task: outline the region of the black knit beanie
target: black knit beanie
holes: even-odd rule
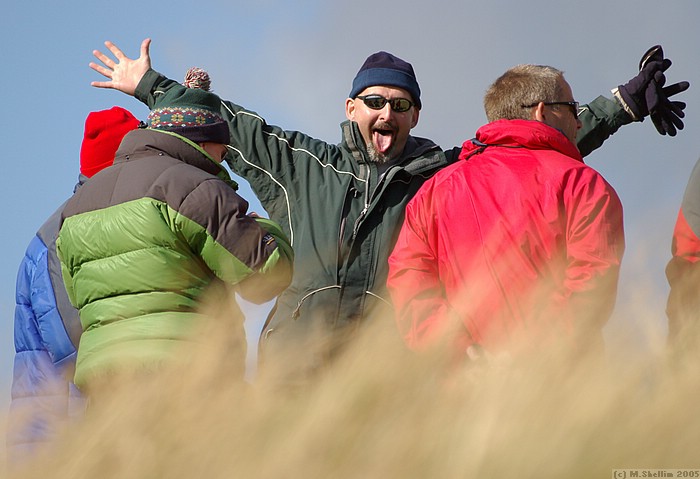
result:
[[[416,107],[421,109],[420,90],[413,68],[411,64],[387,52],[381,51],[369,56],[361,67],[353,81],[352,87],[349,97],[354,98],[365,89],[372,86],[391,86],[401,88],[409,92]]]

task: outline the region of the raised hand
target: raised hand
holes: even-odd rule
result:
[[[685,115],[684,110],[687,103],[680,101],[672,101],[670,97],[688,89],[690,85],[687,81],[678,82],[669,86],[664,86],[666,79],[664,75],[660,79],[650,83],[645,94],[649,111],[649,115],[658,132],[663,135],[676,136],[677,130],[681,130],[685,127],[682,119]]]
[[[650,84],[655,84],[659,81],[665,81],[664,72],[672,65],[670,60],[661,58],[661,59],[645,62],[643,67],[636,76],[624,84],[617,87],[622,99],[632,114],[634,121],[642,121],[644,117],[649,116],[648,100],[645,94],[652,91],[647,89]]]
[[[642,121],[644,117],[649,116],[658,132],[663,135],[675,136],[684,126],[683,120],[686,103],[678,100],[670,100],[670,97],[688,89],[690,85],[686,80],[667,86],[665,73],[672,64],[671,60],[664,58],[663,50],[660,45],[655,45],[646,52],[640,61],[638,75],[625,84],[618,87],[619,97],[635,121]]]
[[[93,54],[103,65],[91,61],[89,65],[93,70],[110,79],[109,81],[92,81],[91,85],[98,88],[108,88],[118,90],[133,96],[136,88],[143,75],[151,68],[151,63],[149,51],[151,39],[146,38],[141,44],[140,51],[140,55],[138,59],[130,59],[115,45],[109,41],[105,41],[105,46],[115,57],[116,61],[106,55],[98,50],[94,50]]]

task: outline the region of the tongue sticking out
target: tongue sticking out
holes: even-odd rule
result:
[[[392,144],[393,138],[393,133],[389,131],[383,130],[375,130],[373,133],[373,141],[376,147],[380,153],[385,154],[390,148]]]

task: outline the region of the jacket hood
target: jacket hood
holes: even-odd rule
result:
[[[140,129],[127,133],[115,155],[115,163],[128,161],[134,157],[138,157],[145,153],[151,156],[154,152],[160,152],[203,170],[213,175],[218,176],[225,171],[221,165],[215,162],[202,150],[194,144],[189,143],[187,139],[175,134],[151,129]]]
[[[577,147],[560,131],[541,122],[530,120],[497,120],[481,127],[476,133],[476,138],[465,141],[458,159],[462,160],[478,150],[491,146],[516,147],[526,147],[530,149],[553,149],[582,163],[583,159]]]

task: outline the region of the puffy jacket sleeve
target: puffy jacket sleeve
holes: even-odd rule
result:
[[[673,233],[671,249],[672,257],[666,268],[666,274],[670,289],[666,311],[668,319],[668,334],[669,342],[672,347],[679,347],[698,338],[697,329],[700,324],[700,239],[700,172],[700,161],[697,162],[693,170],[686,188]],[[691,331],[695,331],[694,338],[690,336]]]
[[[16,291],[16,305],[14,319],[14,332],[15,354],[7,439],[8,451],[12,462],[18,461],[32,451],[37,445],[53,440],[59,429],[73,416],[81,413],[84,399],[71,381],[75,363],[75,347],[68,336],[63,321],[77,321],[77,312],[65,310],[71,306],[66,304],[59,308],[49,270],[50,250],[37,235],[29,245],[18,272]],[[63,287],[60,281],[56,288]]]
[[[278,225],[271,221],[247,215],[248,203],[223,181],[212,179],[203,182],[189,194],[182,204],[178,216],[179,228],[196,251],[219,279],[238,288],[238,292],[244,299],[258,304],[271,300],[285,289],[291,280],[292,272],[293,253],[288,241]]]
[[[395,246],[389,258],[389,271],[387,285],[395,308],[398,327],[407,345],[413,348],[421,348],[441,339],[447,331],[458,323],[446,296],[439,277],[437,253],[432,245],[436,245],[436,231],[433,221],[435,214],[431,207],[432,189],[432,182],[428,182],[407,205],[405,219]]]
[[[579,114],[579,118],[582,124],[581,128],[577,134],[577,146],[582,156],[586,156],[599,147],[613,134],[622,126],[633,122],[631,117],[617,100],[600,96],[588,104],[582,105]]]

